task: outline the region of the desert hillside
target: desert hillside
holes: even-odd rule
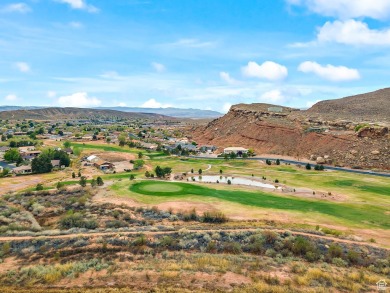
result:
[[[390,107],[384,107],[389,100],[387,94],[390,90],[386,89],[373,93],[318,103],[306,111],[268,104],[233,105],[227,114],[220,118],[214,120],[205,126],[190,129],[189,134],[200,144],[214,144],[221,149],[230,146],[241,146],[254,149],[258,154],[272,154],[293,156],[298,158],[317,159],[328,164],[358,168],[369,168],[385,170],[390,170],[390,142],[388,126],[389,111]]]
[[[319,114],[325,117],[330,117],[336,119],[370,120],[384,120],[389,121],[390,117],[390,88],[383,89],[368,93],[332,100],[327,100],[318,102],[305,112],[308,114]]]
[[[26,110],[20,110],[8,111],[0,112],[0,119],[16,119],[14,120],[23,119],[48,120],[57,119],[90,119],[93,117],[98,119],[111,118],[122,118],[145,119],[157,119],[172,120],[176,119],[166,116],[157,114],[147,113],[140,113],[124,112],[106,109],[104,110],[81,108],[66,108],[55,107],[51,108],[34,109]]]

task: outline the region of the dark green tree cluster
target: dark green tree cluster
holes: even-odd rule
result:
[[[51,162],[51,158],[46,154],[44,153],[33,159],[31,165],[33,174],[34,173],[39,173],[37,174],[44,173],[48,173],[52,171],[53,167],[52,163]]]
[[[20,163],[22,160],[22,158],[17,149],[11,149],[7,151],[6,151],[4,155],[4,160],[8,162],[15,163],[13,162]]]
[[[172,168],[168,167],[161,168],[160,166],[157,166],[155,169],[156,176],[159,178],[163,178],[170,175],[172,172]]]
[[[10,147],[16,147],[31,146],[35,146],[33,145],[37,144],[32,141],[26,140],[21,140],[19,141],[10,141],[9,144]]]

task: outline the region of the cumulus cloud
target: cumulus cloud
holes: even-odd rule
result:
[[[154,70],[159,73],[163,72],[167,69],[166,68],[163,64],[155,62],[152,62],[151,64]]]
[[[159,102],[154,99],[151,99],[147,101],[141,105],[141,107],[148,108],[167,108],[172,106],[168,104],[164,104]]]
[[[348,81],[360,79],[360,75],[358,70],[349,68],[344,66],[334,66],[329,64],[325,66],[323,66],[315,62],[310,61],[306,61],[299,65],[298,70],[305,73],[313,73],[318,76],[322,78],[327,80],[336,82],[341,81]]]
[[[281,90],[272,90],[262,94],[260,98],[263,102],[264,101],[272,103],[281,103],[286,101],[286,97],[284,95]]]
[[[58,2],[67,4],[73,9],[84,10],[91,13],[95,13],[99,12],[99,9],[92,5],[88,4],[87,4],[85,0],[55,0]]]
[[[222,80],[227,83],[230,84],[234,84],[238,82],[233,78],[231,77],[229,73],[225,72],[220,72],[220,76],[221,80]]]
[[[18,97],[14,94],[10,94],[6,96],[5,99],[5,100],[10,102],[18,100]]]
[[[15,65],[20,72],[26,73],[31,71],[31,69],[29,65],[30,64],[28,64],[24,62],[18,62],[16,63],[15,64]]]
[[[285,0],[291,5],[304,6],[313,12],[321,15],[341,18],[343,19],[352,18],[369,17],[369,18],[382,20],[390,18],[390,0]]]
[[[65,107],[91,107],[98,106],[101,104],[101,100],[100,100],[95,97],[89,97],[87,93],[85,92],[79,92],[68,96],[64,96],[60,97],[57,101],[60,106]]]
[[[13,12],[25,14],[26,13],[31,12],[31,8],[25,3],[12,3],[0,8],[0,12],[5,13],[15,13]]]
[[[122,102],[118,103],[118,106],[121,107],[125,107],[128,105],[126,103]]]
[[[262,79],[266,79],[271,81],[275,81],[282,80],[286,78],[288,74],[288,71],[286,67],[277,63],[271,61],[267,61],[260,65],[253,61],[250,61],[246,66],[242,67],[242,72],[244,76],[249,77],[254,77]]]
[[[350,45],[390,45],[390,28],[380,30],[370,29],[367,24],[361,21],[357,21],[350,19],[352,20],[341,21],[327,22],[320,28],[318,32],[317,39],[320,42],[333,42]]]

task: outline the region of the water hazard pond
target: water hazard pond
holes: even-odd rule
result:
[[[207,183],[223,183],[227,184],[230,179],[231,184],[234,185],[241,185],[254,186],[264,188],[274,189],[276,188],[274,185],[270,184],[263,183],[256,180],[248,179],[237,177],[209,175],[204,175],[206,176],[193,176],[187,179],[189,181],[193,181]]]

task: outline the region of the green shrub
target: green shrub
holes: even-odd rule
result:
[[[242,249],[240,244],[236,242],[228,242],[223,246],[223,250],[225,253],[238,254],[242,253]]]
[[[328,250],[328,254],[330,258],[341,258],[343,254],[343,252],[342,247],[336,244],[331,244]]]
[[[94,220],[86,220],[82,214],[80,213],[71,213],[73,212],[69,213],[60,219],[59,224],[60,228],[64,229],[77,228],[95,229],[98,227],[98,223]]]
[[[134,240],[132,244],[135,246],[145,246],[147,243],[147,239],[145,235],[142,235],[140,236]]]
[[[208,223],[224,223],[228,221],[228,218],[221,212],[204,212],[203,217],[203,222]]]
[[[170,236],[164,236],[161,240],[159,244],[161,245],[159,246],[166,247],[172,247],[176,241]]]

